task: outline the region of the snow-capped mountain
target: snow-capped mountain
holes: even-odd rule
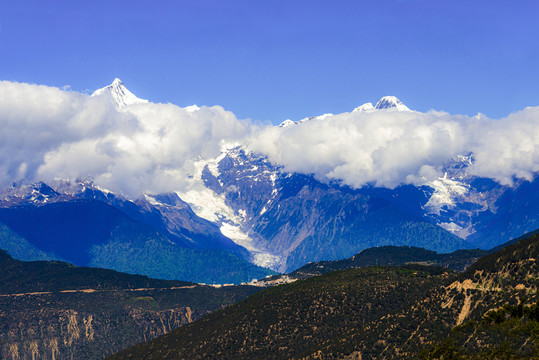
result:
[[[377,110],[387,110],[406,111],[410,111],[410,109],[405,105],[397,98],[393,96],[386,96],[382,98],[381,98],[375,106],[374,108]]]
[[[533,180],[516,179],[512,186],[500,184],[491,179],[474,176],[469,174],[469,167],[475,162],[472,154],[454,157],[443,169],[444,175],[426,184],[433,191],[427,202],[423,206],[424,216],[445,229],[481,248],[489,248],[539,228],[539,208],[537,204],[539,185],[539,176],[535,175]]]
[[[201,160],[197,164],[197,169],[191,178],[192,184],[189,190],[178,194],[184,201],[189,203],[197,215],[213,222],[218,225],[223,234],[250,251],[252,262],[257,265],[277,269],[283,263],[283,256],[269,246],[265,241],[248,229],[247,225],[252,211],[251,207],[255,206],[257,212],[264,213],[264,206],[272,197],[277,195],[276,180],[283,175],[279,168],[274,166],[263,156],[252,156],[243,162],[243,152],[240,148],[226,149],[220,156],[210,162]],[[231,203],[229,199],[234,198],[234,193],[238,194],[249,199],[243,204]],[[251,186],[255,191],[248,191]]]
[[[333,114],[329,113],[328,113],[321,115],[317,116],[307,117],[303,119],[297,121],[293,121],[289,119],[286,120],[279,124],[278,127],[283,128],[293,125],[301,124],[310,121],[316,121],[316,120],[320,121],[325,119],[331,116],[333,116]]]
[[[31,184],[14,184],[0,192],[0,248],[22,260],[41,260],[56,259],[70,262],[79,266],[100,267],[161,278],[178,279],[201,282],[235,283],[244,282],[270,274],[269,270],[260,268],[248,262],[249,252],[222,234],[215,224],[199,217],[175,194],[145,195],[135,201],[98,187],[90,180],[73,181],[58,179],[46,184],[42,182]]]
[[[295,124],[297,123],[292,120],[289,119],[285,120],[278,125],[278,127],[284,128]]]
[[[407,106],[402,103],[399,99],[394,96],[384,96],[377,102],[375,106],[369,102],[357,107],[353,110],[354,112],[359,111],[370,112],[378,110],[401,111],[411,111]]]
[[[377,102],[375,106],[369,102],[355,108],[352,112],[372,112],[381,110],[386,111],[411,111],[407,106],[402,103],[399,99],[394,96],[384,96]],[[322,115],[309,117],[296,121],[288,119],[280,123],[277,127],[285,128],[294,125],[300,124],[308,121],[319,120],[321,121],[335,114],[327,113]]]
[[[124,108],[127,106],[135,104],[148,103],[148,100],[138,98],[124,86],[123,82],[119,78],[115,78],[113,82],[109,85],[95,91],[91,96],[101,96],[106,95],[110,96],[115,105],[120,108]]]
[[[220,155],[212,159],[199,157],[182,191],[163,194],[144,194],[137,199],[130,200],[101,188],[89,181],[56,180],[50,183],[16,184],[0,192],[0,210],[14,211],[20,207],[45,207],[56,204],[90,200],[103,203],[97,207],[109,214],[116,214],[108,206],[123,212],[118,218],[129,223],[130,239],[137,239],[132,221],[144,224],[145,239],[157,231],[160,246],[169,242],[179,247],[200,250],[214,249],[234,254],[255,264],[280,271],[292,270],[312,261],[346,258],[368,247],[384,245],[410,245],[445,252],[472,246],[488,248],[539,227],[539,191],[539,177],[532,181],[517,180],[513,186],[502,186],[492,180],[473,176],[467,171],[474,162],[474,154],[464,154],[449,161],[442,170],[443,175],[420,186],[406,185],[391,189],[367,186],[355,189],[336,183],[321,182],[311,175],[285,171],[266,157],[242,145],[226,146],[224,142]],[[117,78],[112,84],[95,92],[93,96],[110,96],[120,111],[129,111],[129,105],[146,103],[127,90]],[[356,108],[353,112],[383,112],[412,111],[395,97],[387,96],[379,100],[374,107],[371,102]],[[287,133],[286,127],[308,123],[332,121],[333,114],[326,114],[295,121],[287,120],[270,131]],[[183,109],[196,115],[200,108],[194,105]],[[85,205],[93,212],[94,206]],[[345,113],[349,116],[364,115]]]
[[[355,112],[360,111],[363,112],[369,112],[374,111],[376,110],[371,102],[368,102],[364,104],[357,107],[352,111]]]
[[[443,176],[418,187],[410,185],[389,189],[366,187],[355,190],[335,184],[324,184],[307,175],[283,172],[281,168],[272,164],[263,156],[252,153],[241,146],[225,150],[218,158],[208,162],[201,162],[193,181],[204,182],[203,186],[179,196],[191,205],[197,214],[219,225],[223,233],[251,251],[257,263],[281,271],[290,270],[310,261],[343,257],[370,246],[393,244],[405,244],[423,247],[443,252],[458,248],[478,246],[488,248],[498,245],[490,240],[505,241],[539,227],[539,212],[528,202],[519,207],[520,220],[515,216],[500,217],[497,213],[516,212],[515,203],[532,189],[539,188],[539,179],[533,182],[521,181],[510,187],[501,185],[489,179],[478,178],[468,174],[467,170],[474,160],[472,155],[457,156],[445,166]],[[472,242],[467,245],[462,239]]]
[[[30,184],[15,184],[0,191],[0,208],[8,208],[16,206],[29,206],[40,207],[50,204],[81,200],[96,200],[117,208],[123,211],[132,219],[150,224],[155,227],[172,235],[173,241],[183,246],[194,248],[221,248],[242,253],[244,250],[222,234],[212,222],[199,217],[193,212],[188,204],[183,201],[174,193],[157,195],[147,194],[135,200],[129,200],[121,195],[111,192],[96,185],[92,180],[86,179],[73,181],[64,179],[55,179],[48,184],[41,182]]]
[[[355,190],[335,184],[324,184],[310,176],[286,172],[270,163],[264,156],[257,155],[240,146],[223,150],[222,155],[211,161],[199,161],[196,173],[191,177],[192,185],[188,191],[172,194],[146,195],[134,201],[129,201],[118,195],[96,186],[90,181],[76,181],[56,180],[49,185],[42,183],[27,185],[14,184],[0,193],[0,208],[11,208],[19,206],[41,206],[85,199],[102,201],[119,209],[134,220],[149,224],[172,236],[173,241],[182,246],[198,248],[218,248],[234,251],[234,245],[248,251],[254,264],[282,271],[292,270],[310,261],[342,258],[368,247],[392,244],[419,246],[443,252],[473,246],[465,243],[462,239],[468,239],[478,246],[487,248],[497,245],[490,239],[511,238],[539,226],[537,203],[539,180],[533,182],[521,181],[513,187],[502,186],[490,180],[476,178],[467,174],[466,170],[473,161],[473,156],[456,157],[446,167],[444,176],[420,187],[409,185],[391,189],[365,187]]]
[[[312,176],[283,172],[281,168],[270,163],[266,157],[252,153],[241,146],[225,150],[221,156],[210,162],[200,162],[198,172],[191,179],[200,186],[193,186],[191,191],[178,195],[190,204],[197,215],[212,221],[220,226],[221,232],[251,251],[254,263],[282,271],[290,271],[310,261],[332,258],[342,258],[368,247],[389,244],[404,244],[421,246],[441,251],[449,251],[467,246],[464,241],[435,225],[422,216],[421,207],[427,200],[424,190],[407,188],[385,193],[377,189],[354,190],[336,185],[328,185],[315,180]],[[409,208],[410,191],[416,199],[414,209]],[[422,242],[419,237],[430,240]]]

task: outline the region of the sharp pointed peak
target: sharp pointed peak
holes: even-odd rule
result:
[[[401,111],[410,111],[410,109],[400,101],[397,97],[393,96],[383,96],[377,103],[374,108],[378,110],[385,110],[387,109]]]
[[[148,100],[141,99],[137,97],[127,89],[121,79],[115,78],[111,84],[95,91],[91,96],[97,96],[107,94],[112,97],[113,102],[120,108],[123,108],[129,105],[143,103],[147,103]]]
[[[125,86],[122,80],[118,78],[115,78],[111,84],[106,87],[113,88],[125,88]]]
[[[373,107],[373,104],[369,102],[355,108],[352,112],[359,112],[357,111],[366,112],[371,112],[379,110],[402,111],[412,111],[408,107],[401,102],[397,97],[393,96],[383,96]]]
[[[278,127],[282,128],[291,126],[296,124],[297,123],[289,119],[287,119],[285,120],[278,125]]]
[[[357,107],[352,111],[354,112],[361,111],[366,112],[373,111],[374,109],[374,107],[372,103],[370,102],[368,102],[364,104]]]

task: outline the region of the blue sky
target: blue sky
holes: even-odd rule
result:
[[[0,79],[62,87],[67,84],[75,91],[90,91],[106,85],[118,76],[136,96],[156,102],[170,102],[180,105],[221,105],[241,118],[277,123],[287,118],[297,120],[305,116],[348,111],[365,102],[374,102],[384,95],[395,95],[412,109],[423,111],[431,109],[473,115],[479,111],[497,119],[524,107],[539,105],[539,23],[537,19],[539,3],[535,1],[438,1],[434,0],[370,1],[234,1],[42,1],[0,1]]]

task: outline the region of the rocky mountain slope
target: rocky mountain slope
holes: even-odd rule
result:
[[[43,261],[23,262],[13,259],[5,251],[0,251],[0,303],[3,310],[0,325],[0,350],[3,358],[17,357],[21,359],[57,357],[96,358],[114,352],[135,342],[148,340],[194,320],[202,315],[243,298],[259,289],[327,273],[333,271],[361,267],[375,264],[430,263],[459,268],[474,261],[483,251],[477,250],[463,250],[450,254],[437,254],[426,249],[390,246],[365,250],[349,259],[329,262],[311,263],[290,274],[271,277],[254,283],[257,287],[244,286],[208,287],[187,282],[151,279],[145,276],[133,275],[97,268],[77,267],[67,263],[55,261]]]
[[[399,245],[416,246],[442,252],[448,252],[471,246],[466,242],[424,218],[415,209],[420,207],[418,199],[425,198],[424,190],[405,187],[389,193],[381,189],[365,189],[355,190],[337,185],[330,185],[319,182],[311,176],[283,172],[262,157],[247,153],[242,147],[229,150],[216,164],[205,164],[199,175],[205,185],[205,189],[179,195],[192,203],[194,211],[201,216],[210,213],[223,232],[233,239],[238,239],[247,248],[261,256],[265,254],[269,259],[266,264],[281,271],[291,271],[311,261],[346,258],[365,248],[384,245]],[[196,202],[210,196],[221,201],[224,206],[208,209],[208,201]],[[200,193],[208,194],[204,198]]]
[[[251,285],[263,287],[284,284],[326,274],[331,272],[373,266],[389,266],[412,265],[437,266],[450,270],[461,272],[465,270],[479,259],[492,251],[480,250],[481,249],[469,250],[460,250],[450,253],[444,253],[440,254],[433,251],[415,247],[401,246],[382,246],[380,247],[368,248],[349,258],[340,260],[312,262],[305,265],[298,269],[286,274],[279,274],[271,276],[255,281],[248,283]]]
[[[326,275],[271,288],[260,292],[244,301],[212,314],[190,325],[181,328],[155,340],[126,350],[115,355],[110,359],[278,359],[295,357],[321,343],[323,339],[335,337],[345,331],[353,329],[408,304],[417,298],[428,288],[445,282],[450,275],[442,270],[432,271],[428,268],[381,268],[374,267],[330,273]]]
[[[421,186],[404,185],[389,189],[366,186],[356,190],[336,183],[321,183],[312,176],[286,172],[281,168],[270,163],[266,157],[255,154],[242,147],[227,149],[219,158],[211,162],[201,162],[199,172],[192,178],[204,183],[204,187],[194,185],[192,190],[178,194],[189,203],[197,214],[217,224],[223,233],[250,250],[259,263],[281,271],[290,271],[310,261],[315,261],[344,258],[371,246],[394,245],[417,246],[440,252],[448,252],[464,248],[491,248],[539,227],[539,221],[536,197],[539,180],[516,180],[513,186],[501,185],[489,179],[479,178],[468,174],[467,169],[474,161],[471,155],[457,157],[445,166],[445,176]],[[302,126],[300,121],[292,126]]]
[[[476,261],[489,252],[477,249],[473,250],[458,250],[454,252],[441,254],[421,248],[401,246],[384,246],[366,249],[347,259],[341,260],[314,262],[306,265],[286,275],[290,278],[300,279],[324,274],[335,271],[364,267],[371,266],[396,266],[412,264],[429,265],[441,267],[457,271],[464,271]],[[275,275],[270,278],[277,278],[283,275]]]
[[[125,347],[166,333],[182,325],[189,323],[206,314],[242,299],[255,292],[257,288],[246,286],[230,286],[218,288],[177,281],[157,280],[138,275],[130,275],[110,270],[76,267],[67,263],[38,261],[34,262],[21,262],[0,251],[0,359],[100,359]]]
[[[190,208],[174,194],[154,196],[132,201],[98,188],[90,182],[72,182],[60,181],[54,184],[55,189],[43,183],[15,186],[4,190],[0,204],[0,219],[2,233],[0,237],[0,247],[21,260],[54,259],[66,260],[80,266],[94,266],[167,279],[177,279],[209,283],[239,283],[266,276],[273,272],[248,263],[248,251],[224,236],[215,225],[195,215]]]
[[[368,358],[408,358],[419,357],[427,359],[449,358],[468,359],[481,359],[492,358],[501,359],[518,358],[527,359],[536,358],[539,353],[539,327],[537,290],[539,285],[538,276],[539,236],[534,234],[479,260],[450,284],[432,290],[411,306],[329,341],[305,357],[310,359],[357,358],[361,356]]]
[[[488,249],[539,227],[538,191],[539,179],[530,175],[528,180],[516,177],[511,185],[502,185],[492,180],[475,176],[469,170],[475,162],[474,153],[457,155],[442,167],[443,176],[393,188],[380,188],[367,184],[355,189],[338,182],[322,180],[314,174],[293,172],[271,162],[267,156],[253,151],[246,144],[222,142],[219,156],[190,159],[189,172],[181,179],[182,185],[173,192],[161,194],[143,194],[133,200],[100,188],[88,180],[57,180],[34,184],[16,184],[0,192],[3,224],[26,240],[26,244],[15,246],[19,254],[28,254],[28,259],[62,258],[82,265],[89,264],[155,276],[209,282],[240,282],[262,277],[270,272],[247,263],[287,273],[313,261],[345,259],[369,247],[391,245],[415,246],[439,252],[451,252],[459,249],[476,248]],[[84,199],[101,202],[119,210],[132,221],[118,228],[116,223],[103,227],[101,235],[93,237],[93,243],[79,254],[61,255],[45,244],[67,237],[50,228],[53,223],[60,224],[64,219],[48,220],[49,225],[42,225],[39,237],[23,234],[28,224],[12,218],[14,213],[43,212],[29,209],[33,206],[51,210],[54,203],[80,201]],[[316,116],[270,128],[274,132],[292,132],[306,126],[330,122],[337,117],[360,121],[363,116],[418,116],[395,97],[387,96],[374,105],[367,103],[348,113]],[[137,116],[136,110],[153,105],[131,93],[118,78],[112,84],[95,92],[92,96],[109,99],[121,115]],[[217,277],[207,274],[197,278],[197,272],[218,263],[223,266],[231,262],[243,275],[226,275],[230,267]],[[194,106],[181,109],[181,114],[191,117],[206,110]],[[143,252],[163,254],[146,262],[142,261]],[[16,255],[3,238],[3,248]],[[167,264],[163,269],[156,266],[160,261]],[[67,254],[72,244],[61,249]],[[132,220],[148,226],[134,226]],[[192,270],[187,263],[199,264]],[[181,259],[180,263],[173,264],[173,258]],[[172,257],[162,255],[173,252]]]
[[[262,291],[243,301],[147,343],[135,346],[111,357],[111,359],[144,358],[150,359],[245,358],[255,359],[292,358],[325,359],[347,358],[351,359],[372,358],[438,358],[461,354],[463,358],[489,358],[499,350],[500,339],[504,339],[502,358],[531,358],[538,353],[537,332],[537,263],[539,236],[534,234],[497,252],[483,257],[461,275],[449,273],[441,268],[410,265],[403,267],[374,267],[334,272]]]

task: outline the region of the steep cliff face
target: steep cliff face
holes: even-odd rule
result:
[[[235,293],[232,289],[198,288],[193,287],[182,289],[160,289],[112,291],[87,290],[50,293],[29,293],[22,295],[0,295],[0,359],[100,359],[136,343],[147,341],[193,321],[210,312],[243,298],[255,291],[248,288],[241,289]]]
[[[0,359],[101,359],[130,345],[149,340],[195,320],[206,314],[243,299],[259,289],[248,286],[228,286],[219,288],[178,281],[157,280],[138,275],[132,275],[96,268],[79,268],[67,263],[38,261],[34,262],[21,262],[0,251]]]
[[[160,310],[145,309],[135,306],[128,306],[112,311],[100,311],[96,309],[82,308],[75,310],[71,307],[60,308],[59,306],[48,307],[47,303],[51,297],[40,295],[28,295],[18,297],[18,309],[2,315],[2,332],[0,336],[0,353],[4,359],[100,359],[134,343],[143,342],[164,334],[203,315],[207,311],[194,311],[189,307],[183,307]],[[152,303],[152,297],[139,297],[127,301]],[[74,301],[81,300],[69,295],[63,298],[53,300],[62,303],[69,298]],[[1,304],[6,306],[5,299],[0,299]],[[102,297],[102,293],[94,296]]]

